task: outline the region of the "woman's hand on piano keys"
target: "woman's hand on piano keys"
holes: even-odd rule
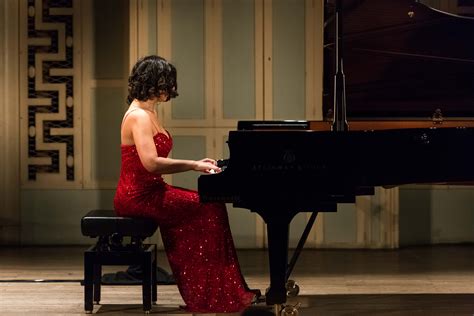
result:
[[[221,168],[217,166],[217,164],[216,160],[208,158],[204,158],[204,159],[197,161],[196,160],[196,164],[194,168],[195,171],[198,171],[212,174],[221,172]]]

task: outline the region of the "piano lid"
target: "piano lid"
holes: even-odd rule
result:
[[[474,117],[474,39],[474,18],[449,14],[426,6],[414,0],[343,0],[343,64],[346,84],[347,118],[431,118],[436,109],[440,109],[444,117]],[[324,81],[323,111],[327,114],[333,109],[334,52],[334,19],[332,19],[334,8],[334,0],[328,0],[326,6],[325,18]]]

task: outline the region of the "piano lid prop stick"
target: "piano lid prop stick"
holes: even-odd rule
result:
[[[335,33],[334,37],[335,45],[335,64],[334,87],[334,109],[333,111],[334,115],[332,129],[334,131],[348,131],[348,126],[346,114],[346,105],[345,82],[345,76],[343,70],[343,11],[342,0],[336,0],[335,13]]]

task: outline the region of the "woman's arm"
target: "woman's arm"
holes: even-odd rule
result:
[[[141,111],[136,111],[133,116],[131,114],[129,120],[130,120],[132,136],[141,162],[147,171],[154,173],[165,174],[170,174],[193,170],[204,172],[211,172],[211,170],[219,173],[220,169],[216,164],[215,160],[207,158],[198,161],[167,158],[158,156],[154,142],[152,124],[150,119],[146,113]]]
[[[152,171],[147,169],[148,171],[157,173],[162,174],[168,174],[182,172],[191,170],[203,172],[210,173],[214,170],[214,172],[220,172],[220,168],[216,166],[216,161],[209,158],[207,158],[197,161],[192,160],[170,159],[172,158],[156,157],[156,168]]]

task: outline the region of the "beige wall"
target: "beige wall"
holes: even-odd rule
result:
[[[174,136],[175,146],[172,155],[179,158],[228,157],[226,139],[229,130],[234,129],[239,119],[269,119],[286,118],[321,119],[322,2],[318,0],[204,0],[200,1],[174,0],[76,0],[74,10],[65,11],[75,17],[75,35],[73,41],[75,64],[74,116],[72,128],[57,129],[58,133],[74,135],[76,148],[74,155],[76,177],[74,181],[66,180],[65,173],[41,175],[42,180],[37,182],[23,177],[20,184],[20,174],[27,175],[29,162],[27,141],[31,131],[26,120],[28,98],[24,95],[28,76],[26,22],[29,11],[24,1],[6,0],[0,4],[0,128],[0,244],[86,244],[92,242],[80,235],[80,217],[89,210],[96,208],[111,208],[120,162],[118,133],[122,114],[125,108],[126,78],[130,65],[140,56],[156,52],[178,64],[180,99],[159,109],[164,123]],[[338,213],[320,215],[308,241],[307,247],[378,248],[414,244],[474,241],[473,213],[470,208],[474,198],[473,190],[468,187],[409,186],[391,190],[377,189],[376,196],[359,198],[356,204],[340,205]],[[265,226],[259,216],[242,209],[235,209],[229,205],[229,215],[237,246],[247,248],[265,246]],[[309,216],[303,212],[297,216],[291,225],[291,244],[295,245]],[[186,173],[166,178],[173,184],[196,188],[197,173]],[[293,67],[287,68],[286,60],[293,60]],[[158,234],[153,240],[159,242]],[[49,119],[39,118],[36,122]]]

